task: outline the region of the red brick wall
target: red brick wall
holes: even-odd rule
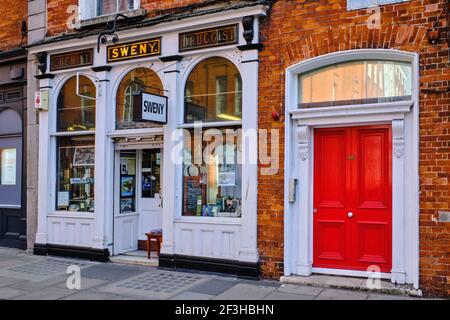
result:
[[[366,10],[346,11],[346,0],[311,1],[300,0],[296,1],[279,1],[274,5],[271,14],[262,27],[262,37],[265,47],[261,54],[259,97],[259,124],[261,128],[283,128],[284,117],[279,122],[272,120],[271,111],[277,111],[284,116],[284,94],[285,68],[303,60],[328,53],[344,50],[366,48],[391,48],[420,53],[420,87],[444,90],[449,89],[450,71],[448,60],[448,46],[445,40],[445,13],[439,21],[441,40],[437,46],[431,46],[426,37],[427,30],[438,18],[446,0],[416,0],[400,4],[381,6],[381,29],[368,29],[366,22],[370,14]],[[429,93],[422,91],[420,96],[420,287],[429,295],[450,295],[450,224],[436,222],[438,209],[448,209],[450,205],[450,198],[448,181],[450,172],[450,130],[449,113],[450,93]],[[283,209],[283,182],[284,168],[275,176],[259,176],[258,211],[258,240],[263,276],[269,278],[279,278],[283,272]],[[281,131],[280,156],[284,151],[284,137]]]
[[[73,15],[73,11],[68,13],[68,8],[78,4],[78,0],[47,0],[48,18],[48,26],[47,35],[57,35],[66,32],[74,31],[68,28],[67,23],[68,19]],[[153,0],[141,0],[141,8],[148,10],[148,16],[155,15],[157,11],[166,10],[202,2],[202,0]]]
[[[28,6],[28,2],[25,0],[14,1],[14,5],[11,5],[11,1],[7,0],[0,0],[0,12],[4,18],[0,20],[0,51],[7,51],[18,47],[22,39],[21,30],[22,21],[27,19]],[[26,38],[23,43],[26,44]]]

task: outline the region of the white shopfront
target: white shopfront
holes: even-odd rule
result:
[[[239,152],[256,155],[257,145],[236,138],[219,145],[220,154],[200,163],[194,162],[195,152],[189,153],[185,145],[197,146],[203,152],[211,140],[208,132],[235,132],[257,129],[258,66],[259,42],[258,35],[259,17],[266,15],[267,7],[251,5],[232,10],[178,20],[146,27],[117,31],[119,43],[100,45],[97,53],[97,36],[46,43],[30,48],[30,54],[47,52],[47,64],[52,66],[52,56],[84,50],[91,52],[92,64],[53,71],[39,75],[41,92],[49,91],[49,109],[39,111],[39,214],[35,253],[74,255],[98,260],[137,249],[139,240],[145,240],[145,232],[162,229],[161,266],[184,267],[212,268],[254,278],[258,273],[257,228],[257,163],[220,162],[221,157],[237,160]],[[167,124],[136,120],[134,99],[137,91],[167,97]],[[159,40],[159,49],[147,56],[124,57],[125,51],[107,51],[112,46],[131,45],[126,49],[134,54],[133,45],[149,41]],[[225,28],[233,28],[227,33],[230,43],[206,44],[216,41],[214,37],[200,41],[193,38],[198,33],[219,33]],[[203,140],[188,139],[185,134],[199,131]],[[153,111],[160,111],[155,103]]]

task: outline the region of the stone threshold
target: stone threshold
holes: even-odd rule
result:
[[[146,266],[153,267],[157,267],[159,266],[159,262],[158,258],[154,258],[148,259],[147,257],[131,255],[116,255],[118,256],[114,256],[110,257],[110,261],[114,263],[133,265]]]
[[[416,297],[422,297],[422,291],[414,289],[413,286],[407,285],[396,285],[387,280],[380,280],[380,284],[379,288],[374,288],[368,287],[367,283],[368,279],[355,277],[342,276],[326,275],[314,274],[308,277],[300,276],[282,276],[279,281],[284,284],[292,284],[310,286],[327,288],[344,289],[365,291],[375,293],[397,295]]]

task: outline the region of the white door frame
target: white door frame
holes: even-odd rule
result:
[[[302,62],[287,69],[286,90],[286,119],[290,120],[286,123],[285,164],[285,190],[288,190],[290,179],[297,179],[296,202],[289,202],[289,192],[285,192],[285,275],[310,276],[313,272],[355,276],[365,276],[369,273],[348,270],[318,269],[313,268],[313,178],[313,129],[317,127],[331,127],[385,124],[392,124],[392,166],[392,211],[393,217],[392,226],[392,272],[380,275],[396,283],[411,283],[418,289],[418,238],[419,187],[418,168],[419,151],[418,146],[418,58],[416,54],[384,49],[370,49],[366,50],[352,50],[329,54]],[[413,93],[412,100],[386,103],[305,109],[298,109],[298,74],[328,65],[351,60],[369,60],[369,59],[402,61],[411,63],[413,75]]]

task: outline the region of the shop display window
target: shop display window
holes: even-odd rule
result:
[[[62,89],[58,97],[57,104],[57,127],[58,131],[65,131],[69,132],[78,131],[91,131],[95,130],[95,106],[96,88],[93,82],[88,78],[80,75],[79,80],[78,96],[76,93],[77,82],[75,77],[68,80]]]
[[[185,87],[185,110],[184,117],[185,123],[192,123],[198,121],[206,122],[221,121],[238,121],[242,120],[242,80],[239,71],[233,63],[226,59],[217,57],[204,60],[197,65],[190,74]]]
[[[155,126],[153,124],[137,123],[133,121],[133,112],[134,108],[133,101],[133,94],[138,93],[142,91],[155,94],[162,95],[164,94],[162,82],[158,76],[153,70],[145,68],[137,68],[128,73],[122,80],[117,91],[116,102],[116,129],[129,129],[139,127]]]
[[[57,210],[77,212],[94,212],[94,185],[95,163],[95,141],[93,136],[79,136],[75,137],[58,137],[57,142]]]
[[[136,163],[136,151],[129,151],[125,152],[121,152],[120,157],[120,213],[132,213],[136,211],[136,170],[137,172]]]

